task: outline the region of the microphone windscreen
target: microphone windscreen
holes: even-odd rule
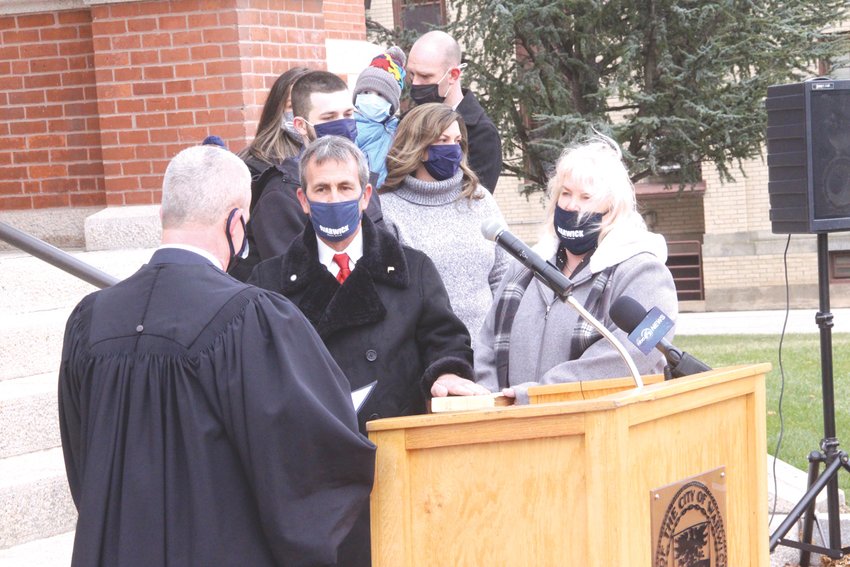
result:
[[[647,316],[647,311],[642,305],[632,298],[627,296],[622,296],[613,302],[609,311],[610,318],[619,328],[630,334],[643,320]]]
[[[484,220],[481,225],[481,231],[484,237],[493,242],[499,234],[506,228],[500,220],[496,218],[490,218]]]

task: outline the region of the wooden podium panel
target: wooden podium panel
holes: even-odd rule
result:
[[[531,387],[528,391],[530,404],[534,404],[592,399],[630,390],[635,388],[635,382],[633,378],[619,378],[566,383]],[[662,382],[665,376],[657,374],[642,377],[645,386]]]
[[[767,566],[768,558],[764,376],[769,364],[727,368],[587,400],[386,419],[368,423],[371,438],[378,446],[375,485],[371,496],[373,567],[518,566],[614,565],[653,567],[650,512],[651,490],[724,466],[727,492],[725,528],[729,566]]]

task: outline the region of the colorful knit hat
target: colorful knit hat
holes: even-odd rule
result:
[[[391,103],[391,113],[394,114],[398,110],[400,97],[403,87],[406,74],[404,67],[406,63],[406,56],[399,46],[391,46],[387,51],[373,58],[369,67],[362,71],[357,80],[353,92],[354,99],[359,94],[365,91],[374,91]]]

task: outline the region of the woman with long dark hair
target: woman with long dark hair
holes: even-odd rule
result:
[[[507,257],[501,249],[481,235],[480,226],[485,219],[503,219],[498,206],[489,191],[479,185],[478,179],[467,163],[467,135],[465,126],[459,114],[443,104],[430,103],[417,106],[406,114],[399,126],[392,146],[387,157],[387,177],[380,191],[383,212],[403,243],[423,251],[433,260],[448,291],[453,310],[467,327],[473,339],[473,346],[496,289],[507,266]]]
[[[302,146],[301,136],[292,125],[293,117],[290,95],[292,87],[299,78],[310,71],[303,67],[294,67],[281,74],[271,88],[263,108],[254,140],[238,154],[248,166],[254,180],[270,167],[281,164],[286,158],[298,155]]]

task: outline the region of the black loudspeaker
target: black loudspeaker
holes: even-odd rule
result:
[[[821,233],[850,230],[850,80],[835,81],[820,78],[804,82],[769,87],[766,102],[768,121],[766,140],[769,177],[768,184],[772,232],[780,234],[805,233]]]

